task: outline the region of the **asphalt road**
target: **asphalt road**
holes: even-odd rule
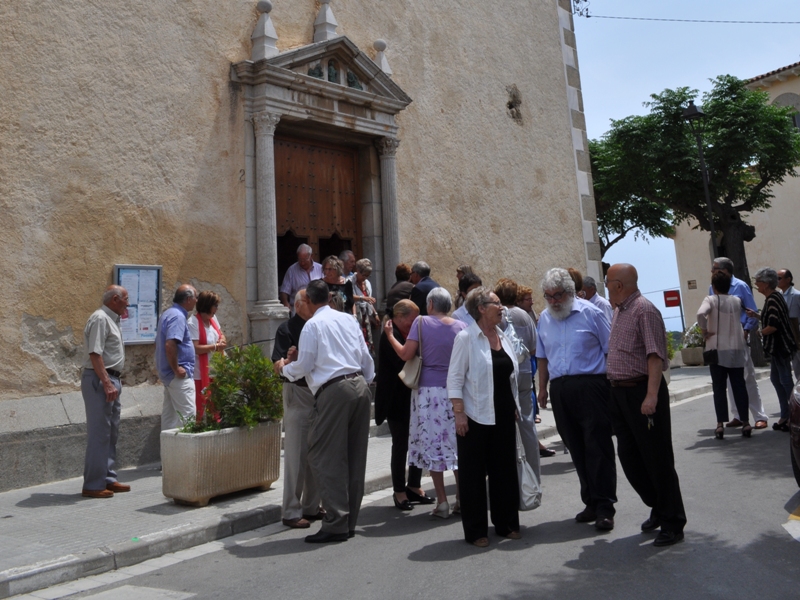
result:
[[[800,493],[791,471],[787,433],[761,430],[748,440],[732,429],[723,441],[713,439],[714,413],[710,395],[672,406],[674,448],[688,519],[685,542],[672,547],[655,549],[651,544],[655,534],[640,534],[639,525],[650,514],[629,485],[619,465],[616,528],[610,533],[598,533],[592,525],[575,523],[573,516],[583,508],[579,499],[577,477],[568,455],[561,453],[543,462],[544,499],[541,508],[521,515],[523,540],[511,541],[490,534],[491,546],[480,550],[464,542],[460,519],[434,520],[421,506],[405,514],[393,508],[389,491],[366,497],[356,537],[343,544],[313,545],[302,542],[306,534],[317,530],[288,530],[278,524],[199,548],[190,559],[186,553],[158,563],[138,565],[140,575],[71,597],[156,599],[161,598],[401,598],[499,598],[632,599],[727,598],[789,599],[800,596],[800,545],[783,526],[795,511],[800,518]],[[768,380],[760,383],[768,414],[777,414],[777,400]]]

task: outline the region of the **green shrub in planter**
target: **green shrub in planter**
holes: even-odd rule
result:
[[[274,373],[273,364],[264,354],[257,344],[231,348],[224,353],[217,353],[212,356],[210,363],[212,381],[208,387],[211,401],[207,404],[203,419],[199,422],[192,421],[185,423],[181,431],[185,433],[196,433],[234,427],[253,427],[261,422],[279,420],[283,417],[282,382],[279,376]]]

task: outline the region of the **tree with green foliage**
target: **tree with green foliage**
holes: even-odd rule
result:
[[[645,105],[651,110],[649,114],[612,121],[612,127],[600,140],[592,142],[594,186],[598,197],[598,226],[610,231],[637,220],[630,215],[638,215],[639,227],[651,235],[663,235],[667,230],[662,226],[671,219],[676,224],[692,219],[703,230],[710,231],[709,213],[704,193],[696,140],[683,116],[684,108],[698,97],[698,91],[684,87],[652,95]],[[726,75],[712,80],[712,89],[702,97],[705,116],[701,125],[715,230],[721,234],[719,251],[734,262],[737,277],[750,283],[744,244],[755,238],[755,228],[744,220],[747,214],[768,209],[773,196],[772,189],[790,176],[798,176],[794,169],[800,162],[800,133],[792,122],[793,108],[770,105],[767,92],[747,89],[745,81]]]

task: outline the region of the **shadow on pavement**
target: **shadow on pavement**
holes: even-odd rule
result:
[[[23,508],[41,508],[57,506],[67,506],[76,504],[83,501],[98,502],[97,499],[82,497],[80,490],[76,493],[72,494],[40,493],[35,493],[25,499],[18,502],[15,506]]]

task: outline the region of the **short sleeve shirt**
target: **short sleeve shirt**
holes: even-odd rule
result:
[[[97,354],[102,357],[105,368],[120,371],[124,369],[124,347],[121,332],[119,325],[120,317],[106,306],[102,306],[92,314],[88,320],[84,330],[84,343],[86,350],[86,356],[83,364],[84,368],[91,369],[93,368],[89,354]]]
[[[187,324],[192,342],[193,341],[199,341],[199,330],[198,319],[195,314],[188,319]],[[206,337],[206,344],[214,344],[220,341],[220,337],[215,328],[209,324],[204,326]],[[194,378],[196,380],[201,380],[201,375],[199,369],[195,369]],[[219,328],[219,325],[216,316],[212,317],[212,318]]]
[[[658,309],[637,290],[617,307],[612,323],[607,364],[608,378],[612,380],[626,380],[648,375],[648,355],[657,354],[663,361],[662,371],[666,371],[669,367],[666,343],[666,332],[662,316]]]
[[[188,312],[178,304],[174,304],[165,311],[159,320],[156,342],[156,364],[159,376],[162,382],[168,385],[173,380],[175,375],[167,360],[165,348],[166,341],[174,339],[177,343],[177,361],[179,366],[185,369],[188,377],[193,377],[194,371],[195,355],[187,321]]]
[[[435,317],[423,316],[416,319],[411,328],[407,339],[419,342],[418,323],[422,319],[422,357],[423,365],[419,383],[421,387],[439,387],[446,388],[449,365],[455,337],[461,331],[467,328],[467,324],[461,321],[454,321],[449,325],[444,323]]]

